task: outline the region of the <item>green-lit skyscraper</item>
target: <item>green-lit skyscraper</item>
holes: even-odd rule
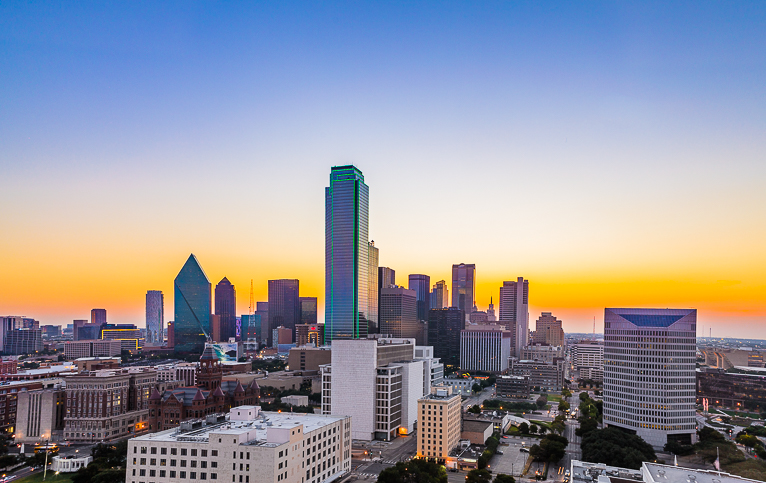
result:
[[[191,254],[174,281],[174,325],[175,353],[202,353],[207,339],[211,332],[210,324],[211,304],[211,283],[202,269],[195,256]]]
[[[368,329],[367,312],[369,258],[368,253],[368,213],[369,191],[361,171],[353,166],[340,166],[331,168],[330,186],[326,188],[326,265],[325,340],[366,338]]]

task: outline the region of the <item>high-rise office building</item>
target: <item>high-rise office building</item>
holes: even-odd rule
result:
[[[164,342],[165,335],[164,332],[164,296],[162,291],[150,290],[146,294],[146,327],[147,331],[145,340],[147,346],[161,346]]]
[[[512,332],[512,348],[516,357],[520,357],[523,347],[528,344],[529,332],[528,294],[529,292],[528,281],[523,279],[523,277],[518,277],[517,281],[504,281],[503,285],[500,289],[499,312],[499,321],[508,327]]]
[[[261,327],[261,335],[262,339],[258,342],[265,346],[270,347],[272,339],[271,333],[271,327],[269,321],[269,306],[268,302],[256,302],[256,310],[255,314],[260,315]]]
[[[380,289],[390,287],[396,285],[395,270],[388,267],[379,267],[378,272],[378,288]]]
[[[327,340],[366,338],[368,329],[367,311],[369,257],[368,218],[369,191],[361,171],[353,166],[340,166],[331,168],[330,186],[326,188],[326,278],[325,328]]]
[[[300,309],[299,324],[316,325],[317,321],[318,302],[317,297],[299,297]]]
[[[388,287],[380,290],[380,305],[379,309],[380,331],[381,334],[386,334],[390,337],[401,338],[410,338],[417,339],[419,325],[417,317],[417,305],[416,292],[400,287]]]
[[[299,280],[295,279],[268,280],[269,315],[270,327],[273,329],[280,326],[290,330],[294,336],[294,330],[296,325],[301,323],[301,306],[299,294]]]
[[[533,334],[531,344],[541,344],[553,346],[563,346],[565,343],[565,335],[562,326],[562,322],[559,320],[549,312],[543,312],[536,322],[536,328]]]
[[[428,324],[428,340],[427,345],[434,347],[434,357],[439,358],[445,365],[449,366],[458,367],[460,363],[460,332],[465,328],[465,315],[463,311],[455,307],[436,309],[430,310]]]
[[[102,324],[107,323],[107,316],[106,309],[91,309],[91,324]]]
[[[174,348],[176,353],[203,353],[205,341],[210,337],[211,293],[211,284],[195,256],[191,254],[177,276],[174,281],[174,328],[175,344]]]
[[[465,371],[481,371],[501,373],[507,370],[511,349],[511,336],[510,331],[504,330],[498,325],[469,325],[461,333],[460,368]]]
[[[368,248],[368,318],[368,333],[377,333],[379,322],[379,282],[378,278],[379,258],[379,249],[374,245],[374,241],[370,241]]]
[[[696,309],[632,309],[606,308],[604,322],[604,406],[603,421],[605,426],[614,426],[638,435],[655,448],[662,448],[670,440],[685,444],[696,443]]]
[[[215,313],[219,318],[220,335],[219,336],[220,340],[216,340],[216,342],[226,342],[232,337],[236,337],[236,292],[235,288],[225,276],[215,287]]]
[[[415,291],[417,303],[417,319],[424,322],[428,320],[428,313],[430,309],[430,276],[422,274],[409,274],[409,289]]]
[[[468,264],[460,263],[452,266],[452,302],[451,306],[461,309],[467,317],[469,317],[475,300],[475,272],[476,274],[475,264]]]
[[[445,280],[439,280],[433,287],[430,298],[430,309],[439,309],[451,306],[450,305],[449,298],[449,291]]]
[[[262,323],[260,314],[245,314],[241,316],[241,325],[240,340],[244,341],[251,340],[255,340],[259,342],[262,340]]]

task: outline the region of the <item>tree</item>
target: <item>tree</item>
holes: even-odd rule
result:
[[[568,441],[565,437],[551,433],[541,440],[540,444],[533,445],[530,449],[530,454],[535,460],[551,462],[559,461],[566,453],[566,448],[568,444]]]
[[[570,409],[570,405],[569,403],[565,401],[561,401],[558,405],[558,411],[563,413]]]
[[[2,455],[4,456],[0,456],[0,468],[7,468],[7,467],[15,465],[18,461],[18,460],[15,456],[11,455]]]
[[[406,462],[399,462],[395,466],[387,468],[380,473],[377,482],[382,483],[448,483],[445,467],[425,459],[414,459]]]
[[[525,421],[518,426],[519,430],[522,434],[529,434],[530,429],[528,424]]]
[[[745,434],[741,434],[736,437],[736,442],[742,444],[747,447],[752,448],[756,446],[761,444],[757,437],[752,435]]]
[[[513,476],[505,474],[498,474],[493,481],[493,483],[515,483],[515,480]]]
[[[476,469],[468,472],[466,479],[466,483],[491,483],[492,477],[491,473],[485,469]]]
[[[546,395],[542,395],[540,396],[539,396],[535,403],[538,409],[542,409],[546,407],[547,405],[547,397]]]
[[[480,414],[482,411],[480,406],[478,405],[474,405],[469,408],[468,411],[474,414]]]
[[[712,428],[706,426],[699,431],[699,440],[702,442],[721,442],[726,441],[726,438],[719,432]]]
[[[665,452],[672,453],[680,456],[689,455],[694,452],[694,447],[691,445],[684,445],[678,442],[679,441],[669,440],[663,448]]]
[[[483,389],[482,385],[478,384],[479,383],[474,383],[472,387],[472,392],[475,394],[480,393]]]
[[[652,461],[657,459],[653,448],[637,435],[626,433],[615,428],[610,427],[604,429],[591,431],[584,435],[581,443],[582,455],[584,461],[599,463],[603,463],[610,466],[639,469],[643,461]]]
[[[529,428],[529,432],[532,434],[536,434],[538,431],[538,426],[535,424],[531,424]]]

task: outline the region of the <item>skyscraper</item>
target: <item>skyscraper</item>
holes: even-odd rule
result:
[[[378,333],[379,313],[379,293],[378,276],[379,254],[379,249],[375,247],[374,242],[370,240],[368,250],[368,303],[368,313],[369,333]]]
[[[433,347],[434,351],[434,357],[441,359],[444,364],[450,366],[458,367],[460,363],[460,333],[465,327],[465,314],[462,310],[455,307],[450,308],[434,309],[429,311],[428,330],[428,340],[427,345]]]
[[[353,166],[340,166],[331,168],[330,186],[326,188],[326,283],[325,324],[326,340],[365,338],[368,330],[367,311],[369,257],[368,218],[369,189],[360,170]]]
[[[445,280],[439,280],[433,287],[430,298],[430,309],[439,309],[451,306],[450,305],[449,298],[449,291]]]
[[[317,323],[317,318],[318,304],[317,297],[299,297],[300,311],[299,324],[316,325]]]
[[[295,325],[300,323],[301,311],[301,307],[299,295],[299,280],[295,279],[268,280],[269,315],[270,327],[272,330],[280,326],[289,329],[294,339],[294,333]]]
[[[606,308],[604,322],[604,388],[603,421],[605,426],[615,426],[638,435],[655,448],[662,448],[670,440],[686,445],[696,443],[696,309],[626,309]]]
[[[220,335],[219,336],[220,340],[216,340],[216,342],[226,342],[232,337],[236,337],[236,292],[235,288],[225,276],[215,287],[215,313],[219,318]]]
[[[146,346],[161,346],[164,341],[164,296],[162,291],[150,290],[146,293]]]
[[[211,293],[211,284],[195,256],[191,254],[174,281],[174,332],[175,344],[174,348],[176,353],[203,353],[205,341],[210,337]]]
[[[396,285],[395,274],[395,270],[387,267],[379,267],[378,272],[378,288],[380,289],[385,288]]]
[[[380,294],[380,310],[379,314],[380,326],[380,333],[395,338],[417,338],[419,326],[417,316],[417,305],[416,292],[400,287],[389,287],[381,289]]]
[[[415,291],[417,303],[417,319],[424,322],[428,320],[428,313],[430,309],[430,276],[422,274],[409,274],[409,289]]]
[[[533,335],[532,344],[541,344],[553,346],[563,346],[565,341],[565,335],[562,326],[561,320],[559,320],[549,312],[543,312],[536,322],[536,327]]]
[[[265,346],[270,347],[272,342],[271,329],[269,322],[269,306],[268,302],[256,302],[256,310],[255,314],[260,315],[261,329],[261,340],[258,342]]]
[[[107,314],[106,309],[91,309],[91,324],[103,324],[107,323]]]
[[[499,321],[506,324],[512,333],[512,349],[516,357],[520,357],[522,352],[522,348],[528,344],[529,330],[528,293],[528,281],[523,279],[523,277],[518,277],[517,281],[504,281],[503,285],[500,289],[499,312]]]
[[[451,306],[461,309],[467,317],[470,315],[475,299],[475,264],[462,264],[452,265],[452,302]]]

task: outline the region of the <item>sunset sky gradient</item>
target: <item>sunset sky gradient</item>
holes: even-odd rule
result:
[[[594,317],[601,332],[604,306],[698,308],[699,334],[766,338],[766,6],[763,2],[591,2],[576,4],[529,2],[222,2],[1,2],[0,13],[0,314],[33,316],[44,324],[67,324],[96,307],[108,309],[109,322],[144,324],[145,290],[163,290],[167,322],[173,318],[173,279],[192,251],[214,284],[226,275],[237,287],[239,312],[247,313],[250,279],[254,280],[256,300],[266,300],[268,278],[300,278],[302,295],[318,295],[321,315],[324,298],[324,191],[331,166],[352,163],[361,169],[370,188],[370,233],[380,251],[380,265],[395,268],[400,285],[411,272],[449,281],[451,264],[463,262],[477,265],[478,304],[483,310],[505,280],[530,279],[530,319],[548,310],[563,320],[565,331],[591,331]]]

